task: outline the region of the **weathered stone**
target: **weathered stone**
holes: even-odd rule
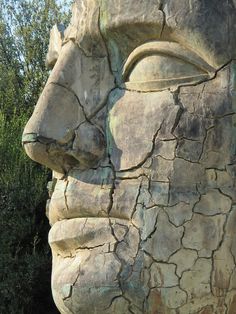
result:
[[[122,297],[118,297],[113,300],[112,304],[109,308],[107,312],[104,313],[129,313],[129,303],[126,299]]]
[[[123,241],[125,236],[127,233],[129,229],[129,225],[124,225],[124,221],[122,220],[120,221],[116,219],[111,219],[111,226],[114,233],[115,238],[119,241]]]
[[[143,92],[164,90],[168,88],[175,91],[180,84],[187,85],[190,83],[194,84],[213,77],[214,69],[196,54],[192,51],[184,48],[176,42],[164,41],[154,41],[150,42],[147,42],[133,50],[126,61],[123,68],[123,76],[125,83],[121,86],[129,90],[138,90]],[[137,57],[146,53],[146,57],[142,59]],[[140,77],[142,77],[142,81],[140,81]]]
[[[202,142],[204,139],[206,135],[206,130],[211,126],[212,122],[209,120],[203,118],[203,117],[192,114],[191,114],[186,111],[181,115],[180,120],[174,132],[174,135],[179,138],[183,137],[189,140]]]
[[[182,104],[190,113],[194,113],[201,116],[205,116],[208,118],[213,118],[222,117],[232,113],[236,110],[233,108],[232,101],[229,97],[229,92],[230,87],[227,82],[228,82],[230,74],[230,68],[231,67],[227,66],[218,72],[216,78],[213,80],[207,81],[200,85],[188,87],[182,87],[180,90],[180,99]]]
[[[141,189],[140,187],[140,192],[139,194],[137,203],[140,204],[141,204],[147,208],[150,208],[154,206],[155,204],[151,194],[149,190],[150,190],[150,183],[149,179],[148,179],[144,177],[142,180]]]
[[[80,125],[75,131],[74,135],[75,135],[72,148],[68,152],[69,155],[73,157],[80,162],[80,167],[88,168],[89,167],[98,165],[98,163],[104,155],[105,151],[105,142],[103,133],[95,126],[91,123],[85,122]]]
[[[212,285],[212,290],[214,295],[218,297],[225,296],[226,292],[230,289],[230,282],[231,280],[231,285],[235,283],[236,283],[235,279],[231,278],[232,275],[235,268],[234,258],[233,257],[230,251],[230,242],[228,238],[226,238],[223,242],[221,246],[218,250],[214,252],[213,259]]]
[[[147,273],[148,269],[147,269],[149,262],[142,251],[140,251],[135,258],[135,261],[130,270],[129,276],[125,277],[121,272],[121,287],[127,300],[132,300],[130,307],[131,312],[139,314],[143,314],[143,308],[144,302],[148,295],[149,291],[148,283],[149,275],[147,278]]]
[[[173,171],[174,165],[173,161],[167,160],[161,157],[156,157],[154,158],[153,158],[151,174],[151,180],[156,181],[169,182],[169,178],[170,178]]]
[[[183,272],[187,270],[192,268],[194,264],[197,259],[197,252],[193,250],[187,249],[181,249],[178,251],[173,255],[171,257],[169,261],[171,263],[173,263],[177,265],[176,274],[181,277]]]
[[[140,229],[141,234],[141,238],[142,240],[146,240],[151,234],[154,231],[156,223],[157,216],[161,208],[156,206],[149,209],[144,208],[143,206],[139,204],[136,208],[136,210],[133,216],[132,223],[139,229]]]
[[[76,250],[81,249],[85,249],[97,247],[102,246],[106,249],[107,245],[111,245],[116,243],[116,239],[112,234],[111,226],[110,226],[108,218],[101,218],[97,220],[96,218],[77,218],[73,219],[65,220],[55,223],[49,234],[49,242],[54,252],[57,252],[57,254],[73,254]]]
[[[81,171],[72,171],[67,180],[58,180],[50,203],[49,212],[50,222],[53,223],[57,220],[80,217],[108,216],[108,212],[110,205],[110,195],[112,188],[113,174],[110,168],[99,168],[95,170]]]
[[[70,298],[65,299],[64,303],[72,310],[78,310],[82,312],[88,311],[91,313],[98,311],[102,312],[110,306],[112,300],[116,297],[121,295],[121,291],[116,278],[120,268],[120,264],[112,253],[107,253],[105,254],[93,254],[87,259],[85,263],[79,264],[77,261],[77,267],[79,267],[79,274],[74,283],[73,284],[72,294]],[[104,267],[104,271],[97,271],[101,265],[105,266]],[[88,273],[90,277],[90,280],[88,280]]]
[[[200,200],[196,205],[194,208],[194,212],[204,214],[202,215],[212,216],[218,214],[224,214],[228,212],[231,208],[231,206],[232,202],[230,198],[224,195],[217,189],[211,189],[204,195],[202,195]]]
[[[225,3],[220,2],[212,3],[209,5],[207,1],[193,3],[186,0],[176,3],[170,0],[167,0],[164,9],[167,23],[165,27],[163,37],[165,36],[165,31],[174,41],[174,39],[183,44],[189,46],[212,65],[218,67],[223,65],[235,55],[235,40],[233,39],[228,31],[229,27],[233,32],[235,27],[233,23],[234,20],[235,8],[233,4],[228,5]],[[214,17],[211,15],[213,11],[215,12]],[[220,28],[218,27],[219,23],[222,24]]]
[[[181,139],[178,143],[178,145],[176,149],[176,156],[184,159],[188,161],[194,162],[198,162],[202,152],[203,143],[197,141],[193,141],[185,139]]]
[[[224,171],[220,171],[216,170],[217,180],[217,186],[222,189],[224,190],[231,187],[233,185],[233,181],[232,177],[229,172]]]
[[[153,182],[153,180],[150,184],[150,192],[152,199],[153,203],[156,205],[164,205],[164,206],[168,204],[169,192],[169,183],[163,182]]]
[[[67,45],[63,46],[62,50],[58,59],[58,61],[51,74],[48,83],[52,83],[57,84],[65,88],[70,90],[75,94],[83,108],[85,113],[89,117],[93,116],[96,111],[102,107],[110,91],[114,86],[114,79],[110,72],[109,65],[107,57],[101,58],[92,58],[85,55],[73,41],[69,41]],[[96,68],[99,71],[95,71]]]
[[[234,260],[236,259],[236,240],[234,234],[235,236],[235,232],[236,214],[236,207],[235,204],[232,208],[231,212],[229,214],[226,226],[225,236],[230,242],[230,251],[233,256]]]
[[[216,249],[222,239],[223,235],[223,228],[225,221],[226,217],[223,215],[212,216],[212,217],[207,216],[203,216],[199,214],[194,214],[192,220],[185,224],[185,233],[182,241],[185,248],[195,249],[199,251],[199,256],[204,257],[211,257],[212,251]]]
[[[125,240],[117,244],[116,253],[119,258],[120,259],[129,265],[132,265],[134,262],[135,256],[137,255],[139,243],[140,242],[139,233],[137,229],[135,227],[131,226],[130,225],[129,230],[125,236]]]
[[[107,55],[106,47],[100,32],[99,23],[100,9],[99,5],[99,1],[93,0],[83,0],[81,1],[75,0],[72,7],[72,15],[71,22],[65,32],[65,37],[66,41],[72,40],[82,49],[86,56],[92,57],[101,58]]]
[[[235,267],[232,271],[230,279],[229,290],[232,291],[230,290],[235,290],[236,288],[236,270]]]
[[[52,68],[55,64],[59,56],[62,46],[62,42],[64,38],[64,30],[65,30],[64,26],[60,24],[55,24],[57,25],[54,25],[50,33],[50,38],[47,56],[46,57],[46,65],[50,68]]]
[[[176,140],[162,141],[158,138],[157,137],[155,144],[154,153],[153,151],[153,156],[159,156],[165,159],[172,160],[175,158],[175,151],[177,143],[177,141]]]
[[[109,102],[109,107],[108,130],[107,130],[109,145],[109,151],[111,158],[116,170],[125,170],[142,165],[151,154],[154,147],[154,142],[160,128],[164,120],[172,114],[177,114],[179,108],[173,104],[173,98],[171,94],[165,91],[157,94],[155,93],[148,95],[149,106],[145,106],[146,101],[146,94],[125,91],[115,90],[110,97]],[[129,103],[129,111],[126,110],[127,103]],[[127,133],[131,136],[126,137]],[[173,115],[173,124],[175,118]],[[145,127],[149,125],[148,129]],[[135,132],[131,134],[134,129]]]
[[[164,302],[168,308],[177,308],[181,306],[186,303],[187,299],[187,295],[185,291],[181,290],[177,285],[176,287],[164,288],[162,288],[160,289],[162,298],[164,299]]]
[[[224,118],[216,120],[214,127],[208,130],[201,159],[201,163],[207,168],[215,168],[224,170],[226,164],[230,163],[231,141],[232,136],[231,132],[232,118],[229,116],[224,117]]]
[[[137,200],[141,183],[141,180],[137,179],[129,179],[127,180],[116,180],[115,183],[115,188],[113,196],[113,202],[112,207],[110,211],[110,216],[113,217],[129,219],[131,218],[133,213],[134,213],[137,202]]]
[[[193,213],[192,208],[193,210],[193,204],[189,204],[182,202],[179,203],[170,207],[165,207],[165,210],[170,220],[174,225],[179,226],[183,225],[185,222],[191,220]]]
[[[173,163],[173,171],[171,177],[169,178],[171,182],[172,187],[178,188],[183,187],[189,188],[189,186],[192,186],[197,184],[204,180],[204,175],[205,175],[203,167],[201,165],[197,163],[193,163],[180,158],[176,158]]]
[[[141,0],[137,0],[135,7],[132,2],[125,0],[120,0],[116,2],[116,6],[114,6],[114,1],[109,0],[105,2],[102,1],[100,25],[103,36],[105,37],[108,45],[109,54],[111,55],[112,67],[113,71],[117,74],[117,80],[121,80],[121,71],[122,65],[126,58],[132,51],[132,50],[145,42],[152,40],[159,37],[161,33],[164,20],[164,15],[159,9],[158,2],[154,0],[151,0],[147,3]],[[140,29],[139,25],[143,27]],[[126,31],[123,30],[125,26]]]
[[[156,287],[160,288],[177,286],[178,284],[178,278],[175,273],[176,267],[174,264],[160,263],[153,263],[150,269],[151,276],[150,281],[150,287],[152,288]]]
[[[152,234],[151,238],[148,238],[143,248],[154,257],[157,261],[161,261],[166,262],[173,253],[180,249],[181,245],[181,238],[183,234],[183,228],[181,227],[176,228],[170,223],[169,223],[167,215],[163,212],[160,212],[158,216],[156,227],[156,231]],[[156,245],[157,242],[160,245]]]
[[[211,293],[210,284],[210,277],[212,266],[211,260],[202,258],[199,258],[191,269],[184,272],[181,279],[180,280],[180,286],[183,290],[187,292],[188,296],[192,299],[201,297]]]
[[[190,301],[179,309],[179,310],[181,314],[196,314],[194,313],[203,314],[219,314],[224,313],[226,312],[226,308],[224,304],[224,298],[219,298],[213,297],[209,294],[207,294],[199,298],[188,300]],[[200,298],[201,302],[198,302]]]
[[[236,198],[235,188],[234,187],[235,183],[233,178],[235,176],[230,169],[231,168],[232,170],[233,166],[228,166],[226,167],[227,171],[223,170],[220,170],[210,169],[206,171],[206,175],[207,185],[211,188],[220,189],[220,190],[225,196],[229,196],[232,200],[234,202]]]
[[[228,313],[230,314],[234,314],[234,313],[236,306],[236,296],[235,291],[230,291],[227,296],[226,299],[227,304],[229,304]]]
[[[168,206],[172,207],[173,206],[177,205],[178,203],[193,204],[197,203],[199,200],[200,196],[199,192],[196,187],[197,186],[191,185],[184,184],[184,185],[179,184],[178,181],[174,182],[171,179],[170,183],[169,198]],[[191,181],[191,179],[188,180]]]
[[[206,182],[208,187],[211,188],[217,188],[217,177],[216,170],[214,169],[207,169],[206,172]]]

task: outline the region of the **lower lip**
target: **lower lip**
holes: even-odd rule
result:
[[[59,221],[54,224],[51,229],[49,233],[49,243],[53,252],[53,253],[65,255],[71,254],[77,250],[82,249],[90,249],[101,246],[108,246],[108,248],[115,245],[117,241],[113,234],[113,231],[111,225],[117,222],[127,226],[130,224],[129,222],[124,220],[112,218],[104,218],[92,217],[90,218],[77,218]]]

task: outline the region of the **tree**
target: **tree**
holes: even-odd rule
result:
[[[30,115],[48,76],[48,72],[45,67],[45,58],[47,50],[50,29],[57,22],[68,23],[69,15],[67,10],[69,3],[65,1],[63,7],[54,0],[0,0],[0,210],[0,313],[48,313],[58,313],[53,304],[50,289],[50,277],[51,261],[50,250],[47,243],[47,234],[49,226],[45,216],[45,211],[47,195],[46,186],[47,182],[50,177],[50,172],[46,169],[29,160],[20,145],[23,128]]]

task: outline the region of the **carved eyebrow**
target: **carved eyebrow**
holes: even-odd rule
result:
[[[182,47],[180,44],[173,42],[156,41],[152,41],[144,44],[135,49],[129,56],[124,65],[122,75],[125,80],[130,73],[130,71],[135,62],[140,60],[143,56],[144,57],[152,55],[161,54],[166,56],[170,56],[181,59],[184,61],[194,65],[206,72],[207,72],[211,75],[214,75],[216,70],[207,63],[199,56],[195,53]]]

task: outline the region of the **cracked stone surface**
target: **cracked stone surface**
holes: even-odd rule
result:
[[[195,249],[199,251],[200,256],[210,257],[212,251],[216,249],[220,243],[222,239],[223,235],[223,229],[226,217],[222,215],[217,215],[212,217],[200,215],[198,214],[194,214],[192,220],[185,224],[185,233],[183,239],[183,247],[188,248]]]
[[[176,286],[178,285],[178,278],[176,274],[175,273],[176,267],[174,264],[160,263],[153,263],[150,269],[150,273],[151,275],[150,280],[150,284],[149,284],[151,288],[158,287],[166,287],[164,288]]]
[[[173,253],[180,249],[181,245],[181,238],[184,231],[182,226],[177,228],[168,221],[167,215],[162,211],[158,216],[155,231],[152,236],[148,238],[144,247],[147,252],[152,255],[155,260],[166,262]]]
[[[181,0],[177,1],[165,0],[74,0],[70,25],[66,29],[58,23],[51,31],[47,62],[52,70],[32,115],[25,128],[22,141],[29,157],[53,170],[52,180],[49,184],[49,199],[47,203],[47,216],[52,227],[49,234],[49,243],[53,253],[52,272],[52,295],[61,314],[236,314],[236,308],[236,107],[236,1]]]
[[[188,296],[191,298],[200,297],[206,295],[208,295],[211,291],[210,283],[210,279],[212,264],[210,260],[202,258],[199,258],[191,269],[184,272],[180,280],[180,287],[184,290],[188,292]]]

